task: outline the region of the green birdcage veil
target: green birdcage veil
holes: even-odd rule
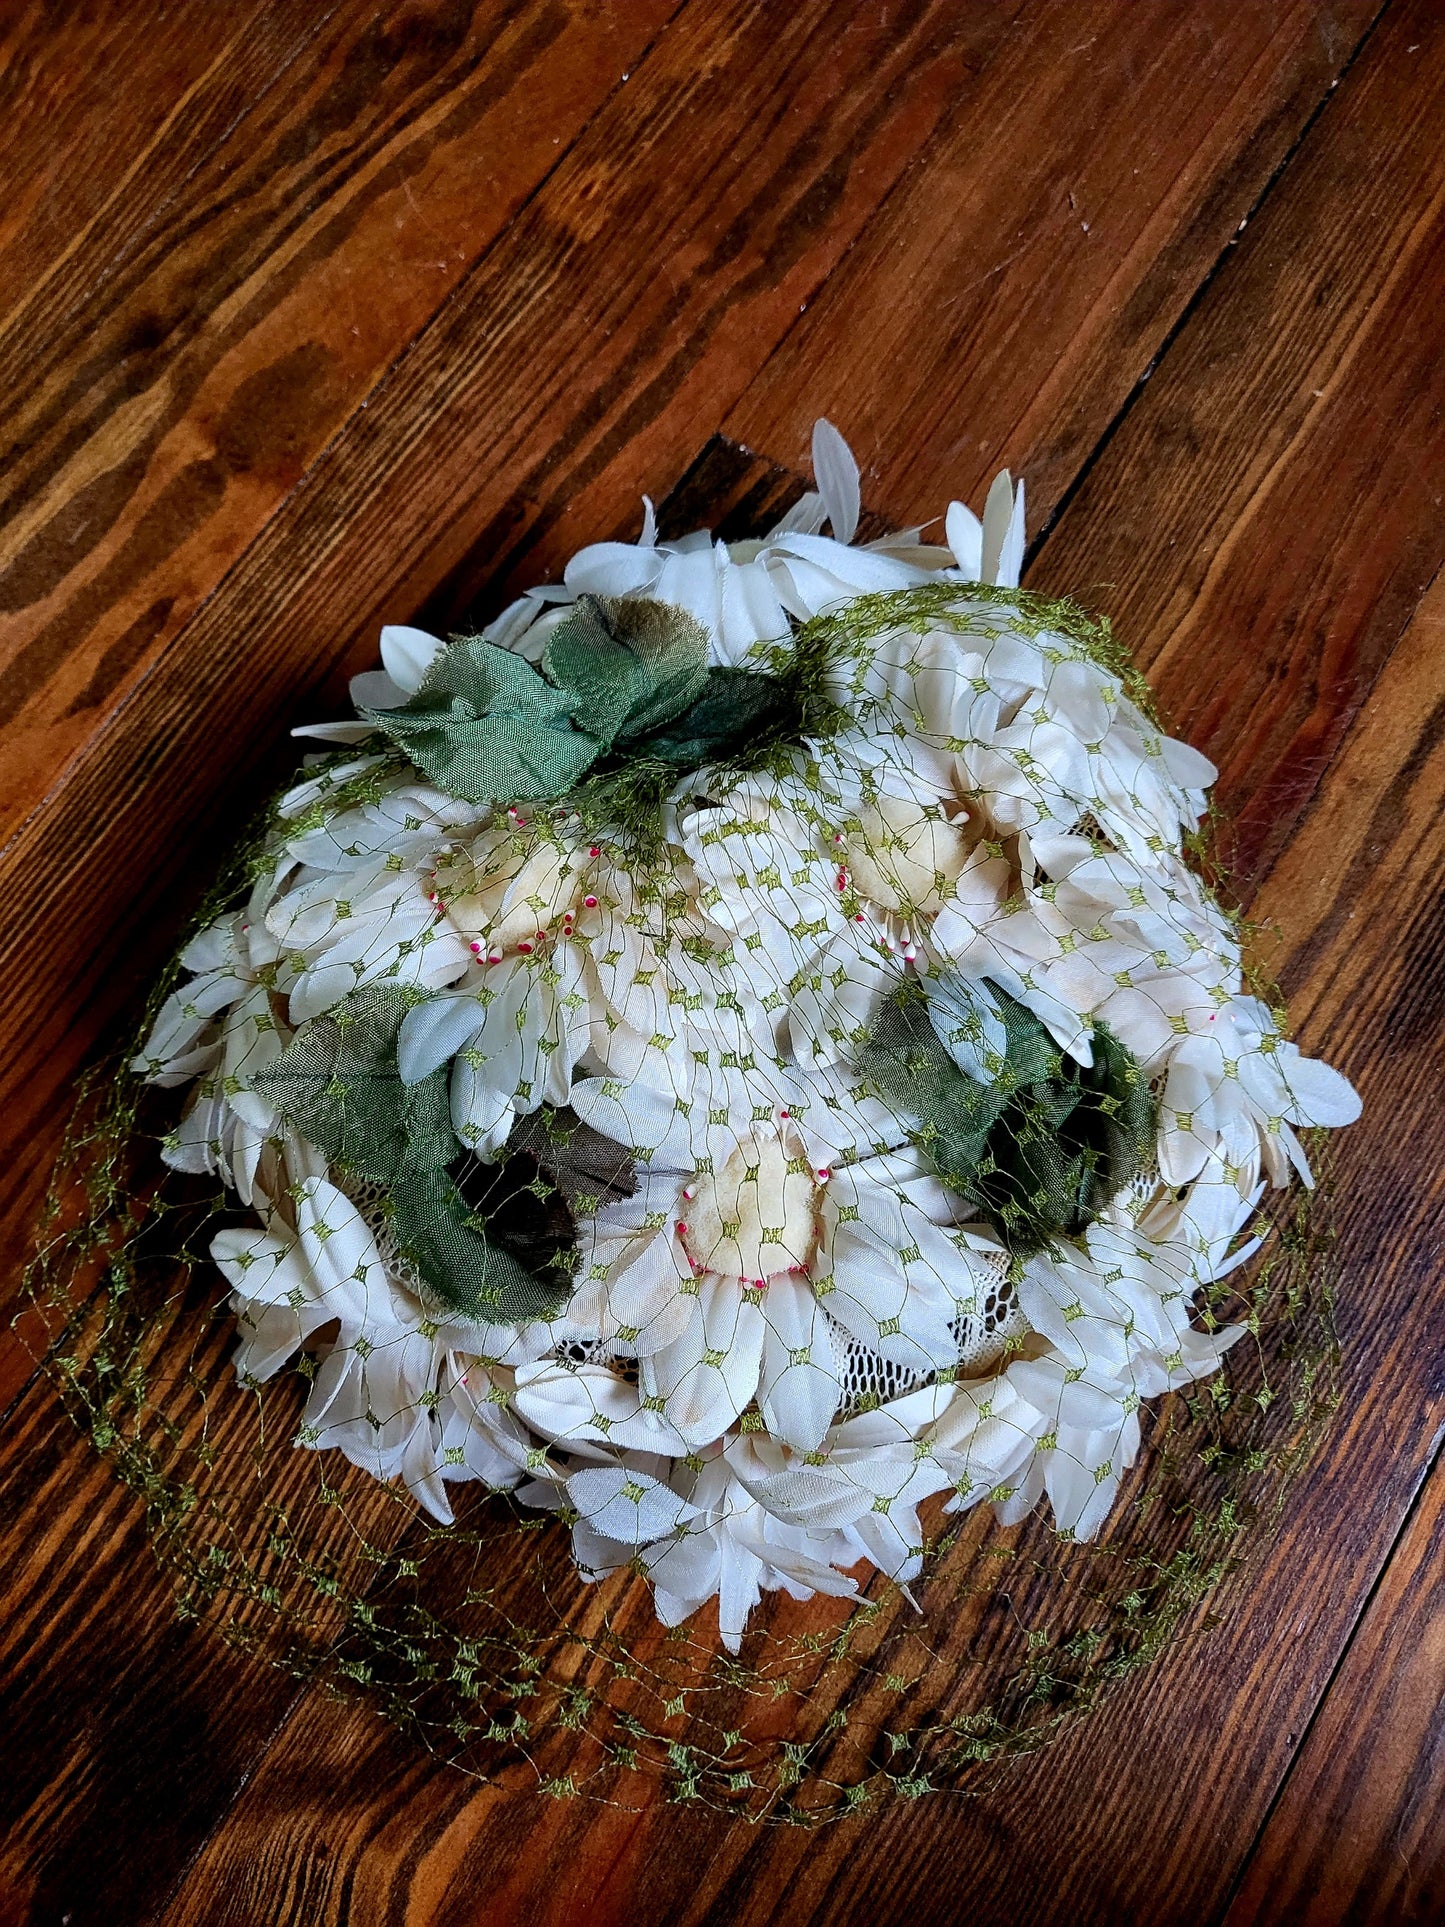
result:
[[[908,534],[856,545],[857,475],[842,440],[820,423],[815,492],[758,541],[599,544],[477,636],[386,631],[383,672],[357,679],[358,720],[315,730],[327,745],[237,854],[151,1008],[130,1065],[82,1095],[35,1277],[59,1334],[48,1358],[78,1416],[144,1498],[184,1608],[299,1673],[367,1692],[468,1769],[620,1798],[629,1771],[659,1771],[679,1795],[803,1819],[958,1780],[1045,1737],[1163,1639],[1224,1574],[1332,1403],[1325,1234],[1302,1140],[1356,1113],[1346,1081],[1287,1043],[1278,1006],[1246,973],[1242,931],[1207,884],[1200,832],[1212,767],[1163,733],[1144,684],[1101,622],[1020,588],[1024,496],[1002,477],[980,521],[954,503],[937,549]]]

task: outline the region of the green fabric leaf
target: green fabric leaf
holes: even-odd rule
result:
[[[910,983],[885,1002],[857,1056],[858,1067],[886,1100],[920,1119],[918,1139],[940,1175],[950,1182],[972,1171],[982,1158],[988,1135],[1007,1104],[1011,1082],[1003,1078],[984,1086],[960,1071],[928,1020],[924,998],[917,986]]]
[[[448,1169],[465,1155],[450,1120],[448,1067],[443,1066],[415,1085],[403,1085],[397,1062],[397,1039],[404,1016],[418,1001],[417,993],[394,984],[362,987],[333,1010],[304,1023],[275,1063],[256,1075],[255,1086],[336,1165],[365,1181],[388,1187],[395,1231],[401,1248],[446,1306],[467,1316],[513,1323],[557,1311],[570,1289],[565,1274],[538,1275],[489,1234]]]
[[[731,755],[741,747],[797,733],[798,707],[791,691],[779,678],[738,668],[711,668],[699,698],[670,724],[649,735],[638,747],[650,757],[686,771]]]
[[[606,750],[620,743],[629,743],[674,720],[696,700],[707,679],[707,632],[687,611],[647,598],[606,599],[584,594],[548,641],[543,664],[558,690],[569,695],[573,719]]]
[[[595,760],[601,744],[570,721],[575,698],[552,686],[521,656],[476,637],[452,644],[433,663],[416,694],[400,709],[362,711],[442,790],[475,803],[552,799],[567,790]]]
[[[606,810],[615,800],[625,817],[655,818],[674,773],[716,760],[759,759],[780,742],[795,742],[833,718],[804,677],[707,665],[707,631],[686,610],[648,598],[603,598],[584,594],[547,640],[542,673],[516,654],[475,637],[454,643],[435,660],[415,695],[399,709],[362,711],[441,789],[475,803],[554,801],[570,794],[575,807]]]
[[[775,673],[707,665],[707,630],[685,610],[647,597],[603,598],[584,594],[548,639],[541,673],[521,657],[477,637],[454,643],[435,660],[415,695],[399,709],[363,711],[439,788],[475,803],[567,800],[590,821],[612,816],[644,836],[655,822],[676,775],[714,760],[754,768],[780,745],[838,725],[842,715],[825,695],[817,666],[797,656]]]
[[[447,1173],[421,1172],[401,1176],[392,1189],[395,1231],[402,1249],[448,1306],[470,1317],[511,1324],[554,1314],[567,1296],[567,1281],[536,1274],[487,1232],[484,1222],[470,1211],[458,1186]]]
[[[254,1085],[327,1157],[365,1181],[389,1185],[402,1171],[443,1169],[461,1149],[450,1121],[446,1072],[442,1070],[410,1088],[402,1083],[396,1061],[396,1039],[404,1016],[418,1001],[417,993],[392,983],[361,988],[332,1010],[306,1022],[272,1065],[257,1073]]]
[[[923,987],[910,982],[886,1001],[857,1057],[860,1069],[882,1097],[918,1121],[913,1137],[943,1181],[978,1207],[1015,1253],[1037,1252],[1059,1235],[1078,1236],[1137,1172],[1153,1141],[1155,1101],[1136,1059],[1103,1024],[1093,1029],[1093,1066],[1087,1069],[1063,1056],[1037,1017],[990,984],[1008,1039],[1004,1064],[993,1084],[981,1085],[957,1066],[929,1021]]]

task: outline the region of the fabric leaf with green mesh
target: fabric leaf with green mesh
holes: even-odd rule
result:
[[[647,755],[682,770],[695,768],[707,761],[732,757],[742,745],[801,736],[803,720],[796,695],[782,678],[738,668],[716,667],[710,670],[701,694],[686,712],[645,739]]]
[[[1154,1096],[1135,1058],[1103,1024],[1094,1026],[1091,1068],[1064,1056],[1038,1018],[994,985],[988,987],[1004,1025],[1007,1047],[992,1083],[982,1084],[962,1070],[938,1034],[923,986],[908,984],[886,1001],[858,1054],[858,1067],[882,1095],[919,1120],[916,1140],[942,1180],[978,1207],[1013,1252],[1023,1256],[1045,1248],[1059,1235],[1077,1236],[1137,1173],[1155,1130]]]
[[[493,1239],[467,1205],[448,1168],[464,1151],[451,1124],[446,1067],[411,1086],[402,1083],[396,1055],[397,1034],[418,993],[385,983],[361,988],[336,1008],[304,1023],[275,1063],[256,1075],[255,1087],[334,1162],[360,1180],[388,1187],[397,1240],[425,1281],[453,1311],[499,1322],[516,1322],[555,1311],[565,1292],[554,1279],[536,1276]]]
[[[462,638],[438,656],[415,695],[400,708],[362,710],[438,787],[465,800],[482,803],[560,800],[586,779],[594,797],[624,804],[643,770],[641,816],[653,817],[674,775],[711,761],[759,758],[780,741],[799,741],[832,717],[795,662],[792,674],[707,665],[707,632],[686,610],[644,597],[609,599],[584,594],[548,639],[541,670],[514,653],[480,638]]]
[[[605,599],[583,595],[568,618],[551,634],[543,663],[553,683],[570,697],[572,718],[605,750],[634,741],[679,717],[700,696],[707,678],[707,631],[685,611],[647,598]]]
[[[477,637],[454,643],[437,658],[408,704],[392,710],[363,709],[367,719],[388,735],[431,780],[448,793],[475,802],[540,800],[560,794],[581,776],[598,755],[601,744],[572,723],[573,696],[553,686],[524,658]]]
[[[445,1168],[460,1148],[450,1121],[444,1071],[409,1087],[401,1082],[396,1060],[396,1039],[403,1017],[420,1000],[417,993],[390,983],[363,987],[333,1009],[304,1023],[275,1063],[255,1074],[255,1087],[330,1158],[363,1181],[390,1185],[402,1171]]]

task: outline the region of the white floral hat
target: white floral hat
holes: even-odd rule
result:
[[[479,1481],[566,1516],[585,1577],[639,1567],[670,1626],[716,1597],[722,1641],[736,1651],[761,1591],[851,1593],[864,1561],[907,1586],[922,1564],[921,1501],[991,1505],[1011,1522],[1046,1498],[1063,1534],[1098,1535],[1140,1440],[1140,1403],[1213,1374],[1240,1331],[1208,1316],[1209,1291],[1255,1250],[1249,1226],[1265,1188],[1311,1177],[1295,1128],[1350,1123],[1359,1103],[1341,1075],[1300,1055],[1245,980],[1237,934],[1186,856],[1214,770],[1158,730],[1141,687],[1095,624],[1019,589],[1025,494],[1001,475],[980,519],[951,503],[940,548],[910,530],[858,547],[859,475],[841,436],[820,422],[813,441],[818,486],[760,541],[658,540],[650,506],[640,542],[596,544],[473,638],[385,628],[381,669],[354,680],[358,719],[298,731],[330,746],[280,805],[249,900],[196,937],[136,1069],[192,1093],[164,1154],[182,1170],[219,1172],[251,1220],[214,1238],[240,1334],[237,1371],[259,1383],[303,1351],[316,1363],[299,1443],[342,1452],[447,1522],[456,1485]]]

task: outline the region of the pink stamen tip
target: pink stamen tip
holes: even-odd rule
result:
[[[590,895],[584,898],[584,906],[590,908],[597,907],[598,899],[594,896]]]
[[[518,943],[518,951],[522,954],[531,954],[534,945],[529,941],[524,940]]]
[[[864,914],[860,912],[855,914],[854,921],[862,924],[866,920]]]
[[[791,1114],[789,1110],[785,1108],[780,1110],[779,1115],[781,1119],[789,1119]]]
[[[679,1235],[686,1235],[688,1228],[686,1222],[679,1220],[676,1224],[676,1230]]]
[[[694,1188],[690,1187],[684,1187],[682,1194],[684,1198],[690,1201],[695,1197],[696,1193]]]
[[[488,962],[492,964],[497,964],[504,960],[504,952],[497,951],[489,954],[488,958]]]
[[[596,858],[601,855],[601,847],[596,845],[589,846],[589,857]]]
[[[470,950],[475,954],[481,955],[481,945],[477,942],[473,941],[469,945]]]
[[[816,1176],[820,1182],[827,1182],[831,1177],[831,1170],[825,1167],[818,1169]]]

